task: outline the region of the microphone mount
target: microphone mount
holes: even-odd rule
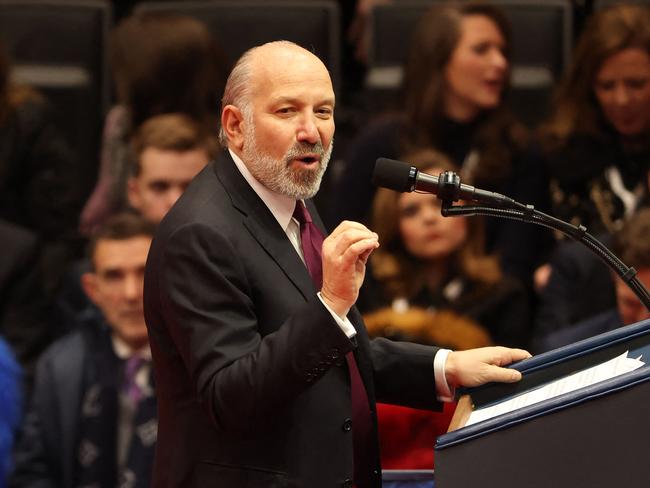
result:
[[[451,171],[445,171],[438,176],[438,185],[439,187],[438,198],[445,202],[451,203],[460,199],[460,177],[455,173]]]
[[[516,207],[499,208],[480,205],[455,205],[449,200],[443,200],[441,208],[441,214],[446,217],[463,216],[484,216],[504,218],[542,226],[560,232],[585,246],[615,272],[621,279],[635,294],[650,312],[650,295],[647,289],[637,278],[637,272],[633,267],[629,267],[602,243],[587,231],[586,227],[573,225],[537,210],[531,205],[524,205],[515,201]]]

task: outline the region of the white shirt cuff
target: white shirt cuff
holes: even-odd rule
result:
[[[352,324],[347,317],[342,318],[337,315],[324,301],[322,297],[320,291],[316,294],[325,307],[330,313],[338,325],[345,334],[349,339],[353,338],[356,334],[356,330]]]
[[[445,372],[445,366],[447,358],[451,350],[445,349],[439,349],[434,357],[433,365],[434,369],[434,374],[436,389],[436,394],[439,401],[444,402],[452,402],[455,398],[455,388],[450,388],[447,382]]]

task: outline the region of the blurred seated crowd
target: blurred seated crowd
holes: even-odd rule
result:
[[[362,221],[379,234],[381,246],[370,258],[358,305],[371,335],[465,349],[495,344],[526,348],[535,354],[648,318],[650,314],[627,286],[587,249],[544,228],[505,219],[441,216],[440,203],[434,195],[375,189],[370,180],[377,157],[405,160],[428,175],[454,170],[466,184],[501,193],[586,230],[613,249],[647,287],[650,280],[650,7],[625,2],[585,14],[570,62],[548,108],[549,116],[535,128],[519,122],[508,105],[512,46],[511,25],[499,7],[488,2],[461,1],[434,5],[421,19],[410,41],[398,110],[358,117],[365,122],[348,127],[317,201],[330,228],[343,219]],[[0,243],[0,307],[0,474],[14,487],[76,486],[147,487],[156,438],[156,400],[142,302],[144,265],[155,228],[194,177],[217,154],[221,95],[230,68],[217,41],[201,21],[175,13],[122,13],[111,32],[109,57],[115,90],[114,104],[106,115],[94,189],[79,188],[72,173],[74,149],[52,123],[49,100],[32,88],[11,83],[9,51],[0,45]],[[383,468],[431,469],[435,437],[446,431],[454,406],[449,404],[442,415],[396,407],[378,407]],[[360,0],[343,11],[346,56],[357,59],[343,84],[342,104],[358,95],[353,80],[363,68],[366,37],[362,24],[375,1]]]

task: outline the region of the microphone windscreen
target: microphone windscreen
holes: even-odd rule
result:
[[[376,186],[388,188],[400,192],[407,192],[411,191],[412,181],[411,166],[403,162],[384,158],[377,158],[372,178],[372,183]]]

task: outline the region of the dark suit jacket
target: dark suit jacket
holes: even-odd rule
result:
[[[613,308],[572,325],[559,329],[541,337],[537,346],[540,353],[558,348],[591,337],[607,332],[612,331],[617,328],[624,326],[623,322],[616,308]]]
[[[579,242],[561,241],[556,249],[550,262],[552,272],[547,285],[541,293],[535,320],[532,344],[532,350],[536,353],[544,352],[561,338],[563,329],[570,329],[576,324],[593,318],[616,307],[615,281],[610,270],[599,257]],[[607,245],[611,239],[604,237],[603,242]]]
[[[374,415],[375,399],[423,408],[437,408],[432,363],[435,348],[383,340],[370,342],[356,308],[348,314],[357,331],[356,349],[321,303],[304,264],[272,214],[242,176],[227,153],[200,173],[162,222],[150,250],[145,279],[145,311],[152,348],[159,408],[159,428],[153,487],[319,487],[350,486],[352,475],[351,399],[349,378],[344,355],[353,348]],[[378,451],[369,453],[370,464],[364,472],[362,486],[381,486]],[[312,202],[306,203],[320,225]]]
[[[85,434],[83,412],[88,409],[89,388],[99,384],[107,374],[114,374],[112,389],[123,379],[122,361],[116,357],[106,362],[104,351],[112,347],[110,327],[104,323],[104,317],[98,312],[93,316],[88,316],[86,321],[78,324],[75,330],[54,342],[39,358],[32,397],[24,419],[14,454],[14,470],[10,479],[9,488],[75,488],[80,486],[78,458],[82,449],[82,438]],[[127,457],[134,462],[128,467],[138,471],[138,480],[133,484],[124,483],[119,486],[145,487],[150,485],[150,477],[141,471],[152,467],[151,454],[140,450],[140,456],[137,460],[131,452]],[[103,423],[118,436],[119,411],[114,411],[115,417],[109,417],[113,411],[97,398],[91,405],[100,409]],[[99,450],[112,444],[106,437],[99,439],[89,439],[105,441],[106,445],[99,444]],[[155,408],[148,402],[142,402],[143,412]],[[139,410],[135,414],[134,421],[138,418]],[[110,469],[109,465],[104,465],[104,469]],[[116,474],[119,467],[114,466]]]
[[[89,371],[89,353],[83,330],[80,329],[58,340],[45,351],[39,360],[33,394],[15,451],[15,470],[10,481],[10,488],[39,488],[72,487],[74,483],[74,474],[80,406],[83,392],[84,377]]]

